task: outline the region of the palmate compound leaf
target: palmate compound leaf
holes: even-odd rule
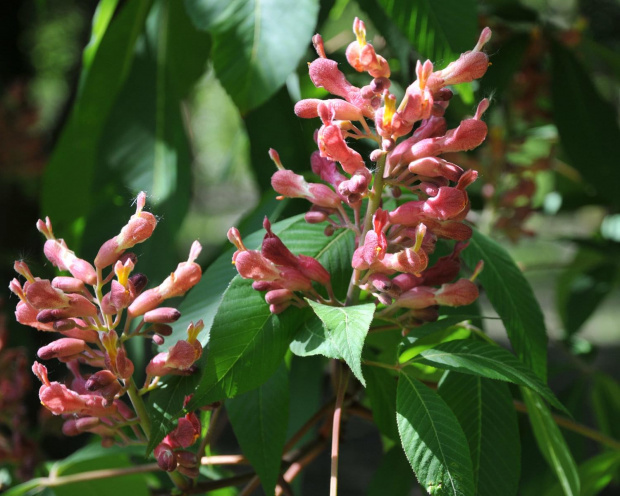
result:
[[[467,248],[462,254],[463,259],[472,271],[480,260],[484,260],[484,268],[478,277],[492,305],[502,320],[513,348],[520,359],[526,364],[542,379],[546,381],[547,369],[547,337],[543,313],[529,284],[518,267],[504,248],[493,240],[475,230]]]
[[[365,381],[363,377],[361,366],[361,356],[364,342],[374,315],[375,305],[371,303],[346,307],[334,307],[307,300],[310,306],[324,326],[324,339],[326,343],[323,347],[326,352],[326,356],[343,359],[349,366],[356,377],[365,387]]]
[[[397,423],[403,449],[421,485],[433,496],[469,496],[474,494],[474,477],[467,439],[453,412],[438,394],[404,371],[399,376],[397,391]]]
[[[194,288],[180,306],[182,317],[175,327],[174,339],[168,338],[165,345],[169,346],[185,336],[185,327],[190,320],[204,319],[205,329],[199,337],[205,349],[200,366],[201,377],[197,389],[186,384],[190,378],[174,378],[170,380],[178,397],[194,392],[194,398],[188,408],[196,408],[209,403],[234,396],[258,387],[272,375],[280,364],[293,337],[310,313],[291,310],[275,316],[270,314],[263,294],[252,289],[251,281],[242,279],[232,270],[231,257],[234,250],[230,250],[215,261],[203,275],[201,282]],[[306,223],[302,215],[275,223],[272,227],[291,251],[315,257],[325,266],[332,276],[332,283],[338,296],[345,289],[352,270],[350,262],[354,246],[354,237],[350,231],[340,231],[330,237],[324,236],[324,226]],[[155,391],[150,399],[150,411],[153,427],[149,450],[153,449],[174,426],[174,422],[181,414],[182,399],[172,404],[164,392]],[[258,248],[264,234],[263,230],[244,238],[248,249]]]
[[[444,376],[439,385],[438,392],[454,413],[463,429],[469,445],[474,470],[475,494],[479,496],[513,496],[517,494],[521,462],[519,433],[516,413],[508,385],[503,382],[454,372],[450,372]]]
[[[460,372],[509,382],[529,388],[539,394],[552,405],[570,415],[566,409],[557,399],[549,388],[540,379],[509,352],[502,348],[487,343],[468,340],[460,340],[440,344],[431,349],[423,351],[408,363],[418,362],[438,368]]]

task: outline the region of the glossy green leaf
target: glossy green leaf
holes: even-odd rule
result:
[[[199,25],[208,26],[213,34],[213,63],[217,76],[242,113],[258,106],[265,101],[281,87],[290,73],[296,68],[305,52],[314,31],[319,9],[317,0],[302,0],[294,2],[287,0],[232,0],[224,11],[218,7],[213,7],[214,1],[206,0],[202,2],[189,2],[190,13]]]
[[[289,394],[288,371],[282,363],[272,377],[256,389],[240,395],[226,402],[226,407],[232,427],[243,453],[248,459],[260,478],[265,494],[274,494],[279,474],[283,449],[286,439],[289,410]]]
[[[422,487],[432,496],[468,496],[474,494],[474,477],[467,439],[459,423],[454,414],[438,394],[407,373],[400,373],[397,390],[397,423],[403,449]]]
[[[117,95],[132,67],[136,42],[143,28],[153,0],[138,0],[126,4],[106,30],[97,50],[87,75],[81,83],[81,90],[45,171],[42,187],[41,208],[53,221],[56,232],[61,233],[73,250],[80,237],[84,219],[94,205],[93,184],[98,155],[98,145],[104,125]],[[63,191],[72,191],[70,196],[65,195],[63,201],[58,201],[58,194]]]
[[[547,373],[547,337],[543,313],[528,282],[505,249],[493,240],[475,230],[469,245],[462,253],[462,258],[472,270],[480,260],[484,260],[484,268],[478,277],[492,305],[502,320],[513,348],[519,358],[545,381]]]
[[[471,331],[465,327],[456,324],[444,328],[435,332],[419,338],[409,335],[405,337],[405,342],[401,344],[401,349],[404,349],[399,358],[399,362],[403,363],[410,360],[426,349],[432,348],[443,342],[465,339],[471,335]]]
[[[419,54],[437,63],[438,68],[444,67],[457,56],[464,51],[470,50],[476,45],[478,34],[477,13],[476,2],[472,0],[444,0],[440,2],[429,0],[424,0],[405,2],[394,0],[377,0],[392,20],[408,38]]]
[[[117,197],[123,197],[128,188],[133,194],[146,190],[150,195],[149,206],[159,213],[165,214],[149,242],[149,247],[141,257],[141,268],[153,282],[158,282],[167,276],[173,267],[166,267],[161,260],[174,260],[177,256],[170,240],[174,239],[187,211],[191,194],[191,153],[181,114],[181,103],[202,72],[209,52],[209,37],[195,29],[185,14],[183,7],[177,1],[157,0],[148,17],[143,35],[138,40],[132,67],[112,109],[100,137],[95,180],[97,187],[92,195],[96,202],[85,229],[86,248],[95,253],[102,241],[99,236],[100,231],[117,231],[117,226],[106,228],[119,217],[114,202]],[[178,62],[182,51],[185,64]],[[195,68],[188,72],[188,64]]]
[[[463,429],[469,445],[473,465],[475,484],[475,494],[479,496],[509,496],[517,494],[520,471],[520,443],[516,412],[508,386],[502,382],[452,372],[445,375],[439,385],[438,392],[454,413]]]
[[[406,496],[410,494],[414,479],[410,466],[400,446],[395,446],[384,454],[381,463],[372,478],[368,488],[367,496]]]
[[[592,186],[599,197],[591,196],[591,202],[618,205],[620,201],[617,192],[617,178],[616,169],[608,165],[610,156],[614,156],[617,144],[620,140],[620,127],[618,126],[616,109],[601,97],[589,75],[571,51],[563,45],[554,41],[551,45],[551,96],[554,120],[558,129],[562,147],[572,165],[581,172],[584,182]]]
[[[578,466],[578,472],[581,483],[581,487],[580,496],[595,496],[601,493],[607,487],[617,474],[620,467],[620,452],[616,451],[612,451],[603,453],[588,460]],[[545,496],[561,496],[564,494],[561,486],[558,482],[555,486],[545,493]]]
[[[386,369],[378,367],[368,366],[364,366],[363,370],[366,381],[366,394],[370,402],[374,421],[382,434],[397,442],[398,440],[398,429],[396,423],[396,401],[397,379],[395,375]]]
[[[365,385],[361,367],[361,356],[364,342],[374,315],[375,305],[371,303],[346,307],[334,307],[307,300],[312,309],[322,322],[325,328],[325,339],[329,341],[331,350],[335,350],[339,358],[343,359],[360,382]]]
[[[566,496],[576,496],[580,494],[580,480],[575,462],[558,426],[554,421],[548,408],[537,394],[528,389],[522,388],[522,394],[527,406],[529,419],[539,448],[545,459],[555,474],[561,486],[562,490]]]
[[[543,383],[540,379],[507,350],[487,343],[470,340],[460,340],[440,344],[433,348],[424,351],[410,362],[418,362],[442,369],[450,370],[508,382],[527,387],[539,394],[555,407],[568,413],[565,408],[557,399],[547,385]]]

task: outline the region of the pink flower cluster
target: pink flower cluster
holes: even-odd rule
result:
[[[179,341],[166,352],[157,354],[146,367],[147,380],[140,390],[133,381],[134,365],[126,352],[125,341],[135,337],[152,339],[156,344],[164,344],[164,337],[172,334],[172,325],[181,315],[178,309],[160,306],[167,299],[182,295],[199,282],[202,275],[201,267],[195,262],[202,248],[197,241],[191,247],[188,260],[181,263],[159,286],[145,290],[148,281],[144,274],[134,273],[137,256],[129,250],[151,236],[157,224],[156,216],[143,210],[147,196],[143,192],[138,195],[136,212],[118,234],[101,246],[92,264],[76,256],[63,240],[54,236],[49,218],[37,221],[37,227],[46,238],[44,252],[48,260],[59,269],[72,274],[55,277],[51,280],[35,277],[25,262],[15,262],[15,270],[26,280],[23,284],[16,278],[10,282],[10,290],[19,297],[15,314],[18,322],[42,331],[57,333],[58,337],[38,350],[40,360],[56,359],[66,364],[73,377],[67,384],[50,380],[45,366],[35,361],[32,370],[42,383],[39,392],[41,403],[54,414],[65,416],[63,431],[67,436],[90,432],[100,435],[105,445],[130,442],[124,427],[130,426],[138,441],[147,442],[149,432],[142,396],[155,387],[160,377],[169,374],[186,375],[192,373],[202,353],[202,347],[196,336],[204,327],[202,321],[188,325],[188,339]],[[101,369],[93,373],[82,372],[82,365]],[[125,402],[123,396],[127,393],[131,403]],[[142,432],[136,427],[142,425]]]
[[[481,117],[490,104],[486,98],[481,101],[473,117],[463,121],[455,129],[447,129],[444,113],[453,95],[448,86],[472,81],[483,76],[489,64],[488,56],[481,50],[492,34],[489,28],[484,28],[475,47],[441,70],[435,70],[431,61],[417,62],[417,80],[408,86],[398,106],[395,95],[390,93],[390,66],[367,41],[364,23],[357,18],[352,26],[357,39],[347,47],[346,56],[351,67],[372,77],[369,84],[360,88],[350,83],[334,61],[327,58],[321,37],[317,34],[312,40],[319,57],[309,64],[309,74],[314,85],[340,98],[306,99],[296,103],[295,114],[302,118],[319,118],[322,124],[314,136],[319,149],[310,157],[312,170],[323,182],[311,182],[284,167],[274,149],[269,152],[278,169],[272,177],[272,187],[283,197],[304,198],[313,204],[305,219],[312,223],[327,222],[326,234],[330,235],[337,229],[352,229],[356,235],[356,248],[352,260],[353,273],[352,285],[374,294],[378,304],[386,305],[385,316],[399,310],[401,322],[412,325],[436,319],[439,305],[458,306],[470,304],[478,297],[477,286],[469,279],[457,279],[460,267],[459,254],[472,234],[472,228],[465,222],[470,206],[466,188],[478,178],[475,170],[466,170],[442,158],[441,154],[471,150],[486,139],[487,127]],[[254,280],[256,289],[268,291],[266,297],[273,312],[282,311],[289,302],[300,303],[297,293],[313,298],[311,282],[325,283],[327,274],[320,280],[305,276],[303,284],[296,284],[297,278],[286,276],[286,270],[299,270],[299,256],[281,254],[289,252],[280,241],[276,251],[264,243],[261,251],[247,251],[241,243],[238,231],[231,229],[228,237],[238,248],[234,260],[241,275]],[[456,241],[452,254],[441,258],[429,269],[429,256],[440,238]],[[367,139],[376,146],[366,161],[347,141]],[[390,210],[383,208],[383,199],[391,194],[400,205]],[[286,294],[284,306],[277,298],[276,290]],[[330,304],[342,304],[330,296]]]

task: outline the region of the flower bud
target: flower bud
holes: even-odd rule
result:
[[[197,467],[199,464],[199,460],[196,454],[189,451],[184,450],[176,451],[178,464],[184,467],[188,468]]]
[[[137,198],[137,208],[135,213],[117,236],[105,242],[101,247],[95,259],[95,266],[98,268],[104,268],[116,262],[125,250],[134,246],[139,243],[143,242],[151,236],[157,224],[157,220],[153,214],[143,211],[146,200],[146,194],[142,191]]]
[[[468,279],[460,279],[454,283],[444,284],[436,293],[437,304],[449,306],[462,306],[471,304],[478,298],[479,294],[477,286]]]
[[[62,276],[60,277],[55,277],[51,283],[52,287],[57,289],[66,293],[75,293],[86,294],[86,289],[85,285],[83,281],[74,277],[68,277]]]
[[[149,323],[157,323],[164,324],[176,322],[180,318],[181,314],[177,309],[168,307],[162,307],[146,312],[144,315],[144,322]]]
[[[176,455],[171,446],[163,442],[156,446],[153,452],[157,462],[158,466],[163,470],[169,472],[173,472],[177,468],[177,464]]]
[[[422,286],[412,288],[408,291],[404,292],[394,301],[394,305],[401,307],[412,309],[423,309],[437,304],[433,288]]]
[[[62,427],[62,431],[64,435],[71,436],[76,436],[85,432],[87,432],[96,427],[102,423],[100,419],[96,417],[81,417],[83,418],[72,419],[66,420]]]
[[[129,277],[128,283],[130,287],[130,291],[132,292],[132,297],[134,298],[140,294],[144,289],[148,283],[148,279],[146,275],[139,273],[133,275]]]
[[[60,338],[45,346],[39,349],[37,353],[39,357],[44,360],[55,358],[60,358],[72,356],[79,354],[88,349],[88,348],[83,340],[70,338]]]
[[[85,384],[86,389],[93,392],[101,389],[117,381],[117,378],[111,371],[103,369],[95,373],[89,377]]]
[[[150,332],[158,334],[161,336],[169,336],[173,333],[173,329],[170,325],[158,323],[155,323],[148,328],[148,332]]]
[[[265,298],[267,303],[276,305],[289,302],[294,296],[293,292],[287,289],[275,289],[277,290],[272,290],[266,293]]]

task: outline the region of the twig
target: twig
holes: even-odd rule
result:
[[[247,459],[242,455],[213,455],[211,456],[203,456],[200,461],[201,461],[201,465],[248,465],[249,463]]]
[[[209,421],[209,425],[206,433],[199,446],[197,453],[201,456],[205,453],[206,448],[209,444],[212,438],[215,425],[219,416],[221,409],[221,403],[213,412],[210,417]]]
[[[331,496],[337,496],[338,476],[339,448],[340,431],[343,403],[348,383],[349,375],[348,369],[338,362],[338,383],[335,408],[333,418],[332,437],[331,460],[330,495]]]
[[[567,418],[553,413],[550,414],[557,425],[571,431],[598,442],[615,450],[620,450],[620,442],[596,430]],[[516,410],[522,413],[529,414],[529,413],[525,404],[519,401],[513,401]]]

